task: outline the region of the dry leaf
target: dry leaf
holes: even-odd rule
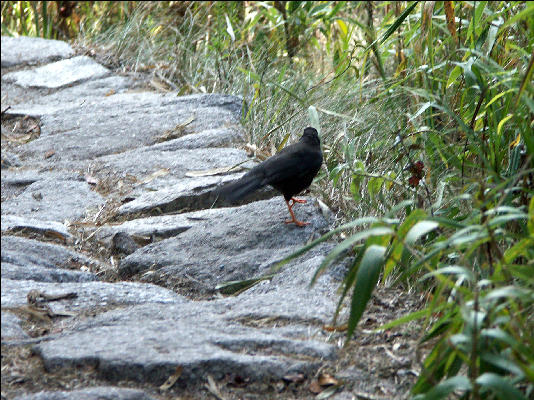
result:
[[[213,378],[209,375],[207,377],[208,383],[204,385],[210,393],[214,396],[219,400],[224,400],[224,398],[220,392]]]
[[[443,6],[444,4],[444,9],[446,17],[447,25],[449,31],[456,41],[458,41],[455,23],[455,19],[453,2],[451,1],[444,1]]]
[[[171,90],[170,89],[166,83],[157,78],[153,78],[150,82],[150,83],[154,88],[158,90],[167,92]]]
[[[184,130],[186,126],[190,124],[195,120],[195,116],[192,116],[188,118],[188,119],[181,123],[177,125],[173,128],[166,131],[162,134],[161,135],[156,137],[156,142],[163,142],[175,139],[180,137],[184,135]]]
[[[330,325],[325,325],[324,324],[323,329],[330,332],[342,332],[347,330],[348,329],[348,325],[347,324],[343,324],[343,325],[334,326]]]
[[[53,230],[46,230],[45,232],[45,236],[54,238],[59,239],[66,243],[67,241],[67,237],[61,233],[57,231]]]
[[[31,133],[15,138],[11,137],[7,137],[7,138],[9,141],[23,144],[27,143],[39,136],[32,132]]]
[[[323,386],[339,385],[339,380],[338,380],[332,376],[326,373],[324,373],[319,376],[318,381],[319,385],[325,387]]]
[[[146,177],[137,183],[137,185],[139,185],[151,182],[153,180],[159,177],[167,175],[170,171],[168,168],[164,168],[157,171]]]
[[[309,389],[312,393],[316,394],[320,393],[323,389],[320,387],[319,383],[315,380],[310,384]]]
[[[112,89],[108,91],[105,95],[105,97],[108,97],[115,94],[116,92],[116,91]]]
[[[47,159],[51,157],[55,154],[55,150],[48,150],[50,151],[46,152],[44,158]]]
[[[175,371],[174,374],[169,377],[159,388],[160,390],[165,391],[171,388],[176,382],[180,377],[183,369],[182,366],[177,366]]]

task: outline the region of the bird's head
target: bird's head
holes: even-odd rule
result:
[[[304,132],[301,138],[301,140],[311,144],[313,145],[320,146],[320,141],[318,133],[316,129],[312,127],[308,127],[304,129]]]

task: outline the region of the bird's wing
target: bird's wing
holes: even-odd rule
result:
[[[306,176],[313,169],[320,167],[320,157],[316,158],[314,153],[310,153],[309,149],[303,148],[296,151],[292,150],[279,153],[267,160],[263,163],[264,169],[264,184],[271,184],[293,177]]]

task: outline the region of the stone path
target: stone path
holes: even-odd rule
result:
[[[277,262],[328,230],[332,222],[313,198],[297,209],[297,217],[312,222],[305,229],[282,223],[288,211],[281,197],[267,188],[236,207],[216,200],[215,191],[223,183],[241,176],[254,162],[240,146],[245,141],[240,124],[241,98],[216,94],[181,96],[150,91],[139,78],[118,75],[86,56],[77,56],[67,43],[39,39],[2,37],[2,384],[10,384],[6,396],[22,399],[172,398],[184,393],[207,398],[219,387],[229,396],[298,397],[311,395],[302,384],[338,358],[341,335],[322,328],[331,321],[344,268],[342,264],[325,274],[311,290],[309,280],[333,244],[324,244],[287,265],[280,273],[228,298],[218,284],[266,276]],[[170,390],[157,390],[171,376],[179,377]],[[342,392],[337,398],[352,398],[349,392]],[[24,368],[17,356],[29,363]],[[245,391],[231,393],[234,387]]]

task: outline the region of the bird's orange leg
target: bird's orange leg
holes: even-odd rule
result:
[[[292,218],[291,220],[286,220],[285,222],[286,224],[291,223],[296,223],[294,224],[300,227],[303,227],[309,224],[310,224],[310,222],[306,222],[300,221],[297,220],[292,209],[292,208],[295,203],[295,199],[292,198],[291,200],[293,200],[293,204],[289,204],[291,203],[287,200],[286,201],[290,214]],[[297,201],[298,203],[303,202],[301,201]]]
[[[295,202],[297,203],[306,204],[307,202],[307,200],[301,199],[297,199],[292,197],[291,199],[295,204]]]

